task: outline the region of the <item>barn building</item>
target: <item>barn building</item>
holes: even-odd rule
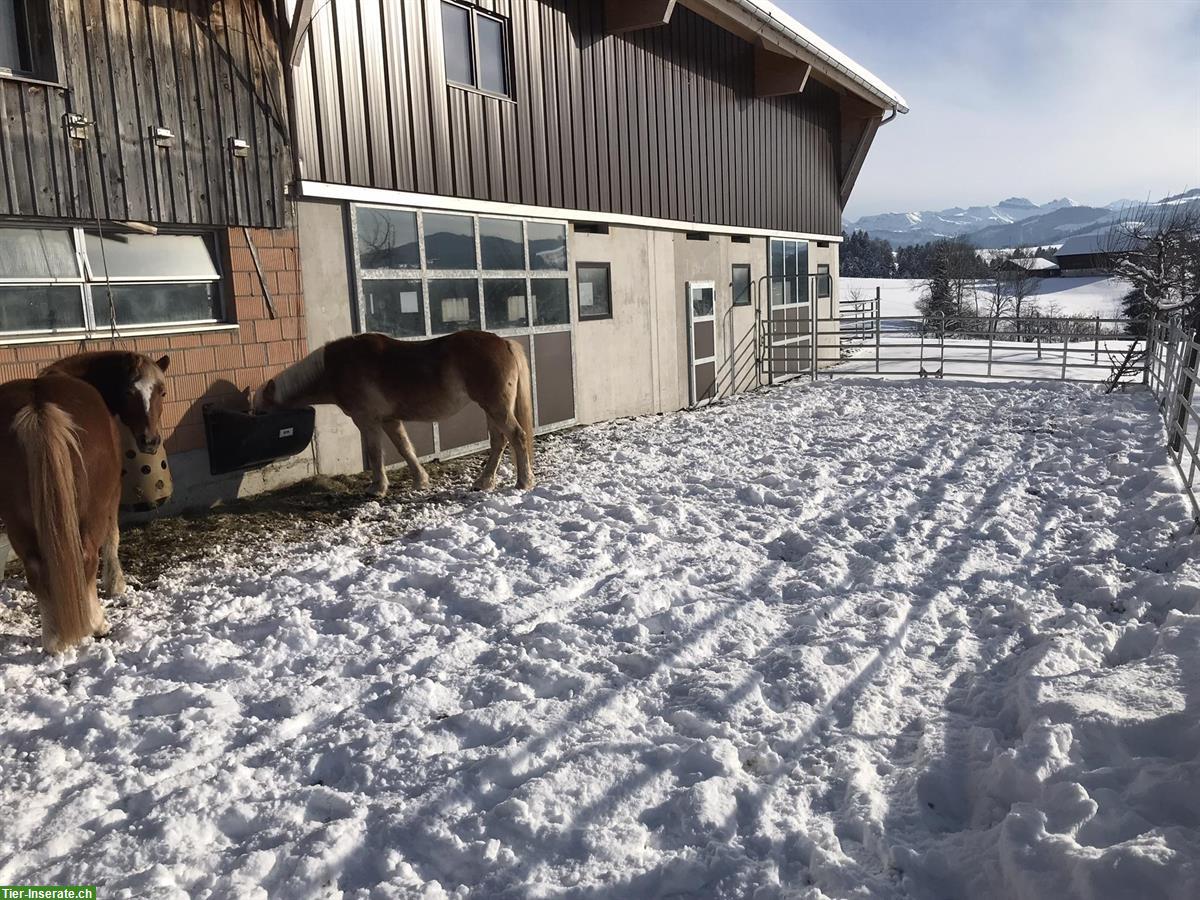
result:
[[[416,0],[335,0],[314,4],[300,0],[290,55],[297,161],[297,214],[310,346],[352,332],[378,330],[413,339],[478,326],[520,339],[531,354],[538,430],[686,407],[808,370],[814,351],[809,311],[835,298],[842,211],[878,126],[908,108],[897,93],[775,7],[760,0]],[[439,425],[408,428],[420,453],[443,456],[484,445],[487,435],[483,414],[473,408]],[[316,454],[323,471],[361,467],[357,430],[335,411],[321,412]],[[763,320],[773,323],[766,353],[762,349]]]
[[[241,392],[330,339],[370,329],[415,339],[477,326],[517,338],[530,352],[538,430],[690,406],[807,371],[837,335],[812,332],[812,311],[836,298],[841,213],[878,128],[908,108],[892,89],[765,0],[38,0],[0,0],[0,380],[23,377],[65,354],[114,346],[170,356],[167,441],[180,505],[232,496],[309,475],[362,469],[358,431],[335,410],[320,410],[313,452],[250,474],[211,476],[201,409],[240,402]],[[435,426],[411,425],[409,434],[426,457],[469,452],[487,438],[482,415],[470,410]]]
[[[210,475],[202,413],[205,403],[237,403],[240,387],[259,383],[269,371],[302,358],[307,348],[294,215],[286,195],[293,176],[279,23],[273,3],[249,0],[0,0],[0,381],[33,376],[46,364],[81,350],[119,348],[170,356],[165,414],[166,441],[180,502],[214,499],[311,473],[312,460],[299,458],[271,472],[215,480]]]

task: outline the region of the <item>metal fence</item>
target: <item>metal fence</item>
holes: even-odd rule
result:
[[[1145,382],[1156,399],[1166,427],[1168,454],[1180,473],[1193,508],[1197,527],[1200,527],[1200,415],[1196,402],[1197,368],[1200,359],[1200,344],[1196,332],[1185,328],[1178,319],[1154,316],[1149,322],[1146,340]]]

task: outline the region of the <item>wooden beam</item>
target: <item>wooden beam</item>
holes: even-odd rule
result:
[[[304,37],[310,25],[314,15],[314,0],[296,0],[295,12],[287,32],[286,60],[288,65],[295,67],[298,63],[300,54],[304,45]]]
[[[846,108],[855,104],[847,103],[848,98],[842,98],[842,163],[839,181],[839,199],[842,210],[847,204],[848,200],[870,147],[882,121],[880,111],[865,104],[861,106],[873,111],[865,116],[857,114],[860,110]]]
[[[801,93],[804,89],[812,70],[812,64],[791,55],[778,52],[761,40],[755,43],[754,58],[755,93],[756,97],[770,97]]]
[[[657,27],[669,23],[676,0],[605,0],[605,29],[608,34],[617,34]]]

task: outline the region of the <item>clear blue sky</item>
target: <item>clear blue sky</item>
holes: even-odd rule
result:
[[[900,91],[913,110],[880,130],[846,212],[848,219],[874,213],[993,203],[1015,194],[1037,202],[1067,196],[1081,203],[1101,204],[1124,198],[1141,200],[1200,186],[1200,0],[1042,0],[966,0],[939,2],[912,0],[775,0],[794,17]]]

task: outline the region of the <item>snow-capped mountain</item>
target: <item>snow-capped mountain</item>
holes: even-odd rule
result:
[[[1078,204],[1068,198],[1058,199],[1039,205],[1024,197],[1010,197],[992,206],[955,207],[934,211],[891,213],[864,217],[857,220],[844,222],[846,230],[865,230],[875,237],[888,239],[895,245],[921,243],[939,238],[963,236],[990,226],[1007,225]]]
[[[1153,210],[1200,202],[1200,188],[1149,203],[1119,199],[1102,207],[1083,206],[1068,198],[1061,198],[1039,205],[1021,197],[1012,197],[988,207],[951,208],[938,211],[883,214],[844,222],[845,231],[864,230],[875,238],[887,238],[895,247],[921,243],[948,237],[961,237],[980,248],[1032,247],[1060,243],[1068,237],[1104,229],[1133,215],[1141,217],[1154,214]]]

